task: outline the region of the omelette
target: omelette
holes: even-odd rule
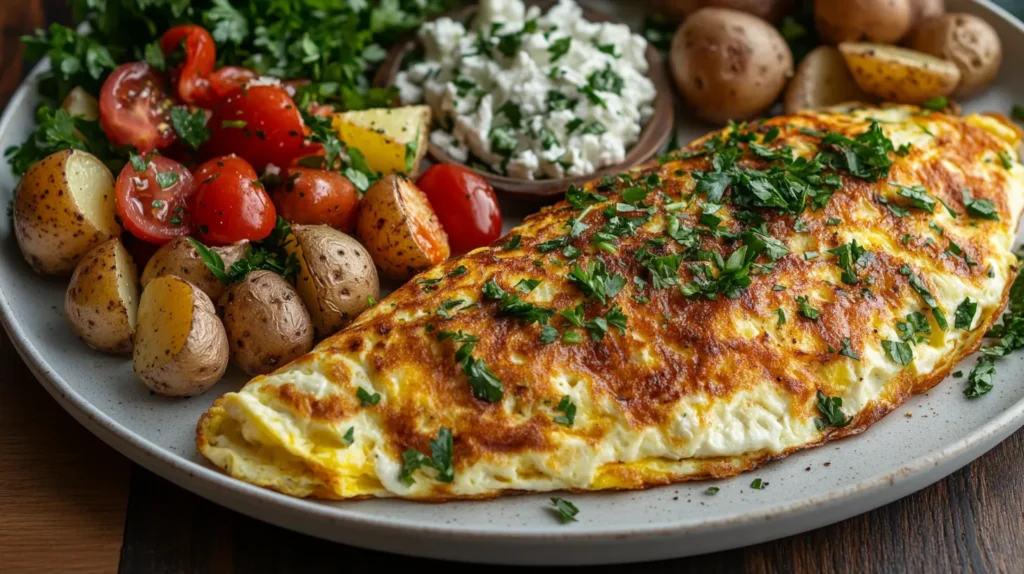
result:
[[[204,457],[231,476],[290,495],[334,499],[389,497],[436,501],[492,497],[508,492],[638,489],[688,480],[729,477],[808,447],[861,432],[913,395],[939,384],[957,362],[976,349],[1001,312],[1018,269],[1012,246],[1024,198],[1024,171],[1016,156],[1022,133],[1001,115],[970,115],[962,117],[905,106],[846,106],[730,126],[634,170],[568,190],[565,200],[542,209],[500,240],[423,272],[295,362],[219,398],[197,424],[197,447]]]

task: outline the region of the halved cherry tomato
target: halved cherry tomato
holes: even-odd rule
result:
[[[212,245],[228,245],[244,239],[254,241],[264,239],[273,231],[276,220],[276,210],[252,166],[243,159],[232,155],[209,160],[194,171],[197,187],[190,203],[190,211],[198,232],[198,238],[205,243]]]
[[[271,85],[250,86],[232,94],[218,104],[208,125],[212,136],[203,147],[204,157],[216,157],[234,153],[249,162],[260,173],[271,163],[282,167],[290,165],[293,159],[304,154],[305,127],[298,108],[282,87]]]
[[[213,71],[216,60],[216,47],[212,37],[203,27],[192,25],[173,26],[161,36],[160,47],[165,56],[171,56],[180,46],[184,51],[184,61],[174,66],[171,74],[172,82],[176,87],[178,96],[184,103],[202,105],[210,101],[210,84],[207,78]]]
[[[174,104],[173,100],[166,95],[164,79],[144,62],[135,62],[121,65],[111,73],[103,85],[100,95],[100,123],[104,131],[115,146],[133,146],[140,154],[147,154],[155,149],[162,149],[175,141],[176,135],[171,126],[170,111]]]
[[[115,201],[116,212],[127,230],[135,237],[154,244],[163,244],[178,236],[189,235],[193,228],[193,221],[187,206],[189,197],[196,191],[192,174],[178,162],[162,156],[153,156],[148,161],[144,170],[140,174],[131,162],[125,165],[117,178]]]
[[[437,164],[428,169],[417,181],[417,185],[427,196],[448,236],[453,255],[463,253],[482,246],[489,245],[501,235],[502,219],[498,202],[493,190],[486,180],[471,170],[451,164]]]
[[[338,173],[319,169],[290,168],[284,182],[273,194],[273,200],[279,215],[289,222],[303,224],[326,224],[347,233],[351,233],[354,227],[359,199],[358,191],[348,179]]]
[[[213,99],[207,103],[207,107],[212,107],[221,100],[239,90],[247,83],[259,77],[256,72],[247,68],[236,66],[226,66],[212,73],[209,77],[209,83],[211,90]]]

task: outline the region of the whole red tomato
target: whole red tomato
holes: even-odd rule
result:
[[[193,229],[193,221],[188,206],[189,199],[195,191],[192,174],[178,162],[163,156],[154,156],[148,159],[137,157],[125,165],[117,179],[115,194],[116,213],[123,223],[126,230],[136,237],[149,243],[163,244],[178,236],[189,235]]]
[[[171,126],[170,115],[174,102],[166,93],[163,77],[144,62],[134,62],[121,65],[110,74],[101,89],[99,101],[101,128],[115,146],[133,146],[139,153],[147,154],[155,149],[165,148],[176,140],[176,135]]]
[[[280,86],[268,85],[251,86],[236,92],[217,104],[208,126],[212,135],[203,147],[204,157],[217,157],[233,153],[249,162],[258,172],[262,172],[269,163],[282,167],[290,165],[293,159],[304,154],[305,127],[298,109],[290,96]]]
[[[227,245],[243,240],[257,241],[265,238],[273,231],[276,220],[276,210],[252,166],[243,159],[233,155],[208,160],[194,171],[197,188],[190,201],[190,212],[200,240],[209,245]]]
[[[174,64],[171,72],[172,82],[176,87],[179,99],[187,104],[207,105],[211,99],[209,82],[207,78],[213,71],[216,60],[216,47],[212,37],[203,27],[192,25],[183,25],[173,27],[166,31],[160,39],[160,47],[165,56],[173,57],[180,47],[184,52],[184,58],[182,62]]]
[[[478,247],[489,245],[502,234],[502,218],[497,199],[491,186],[480,176],[471,170],[453,164],[437,164],[428,169],[417,182],[418,187],[426,194],[442,226],[446,231],[453,254],[465,253]]]
[[[325,224],[350,234],[354,227],[359,199],[358,191],[348,179],[336,172],[317,169],[299,168],[290,168],[284,182],[273,194],[273,201],[280,216],[291,223],[308,224]]]

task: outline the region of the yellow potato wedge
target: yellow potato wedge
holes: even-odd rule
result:
[[[368,189],[360,203],[356,226],[356,236],[369,253],[385,277],[402,281],[447,259],[451,253],[448,239],[435,214],[425,194],[411,182],[402,176],[391,175],[383,178]]]
[[[65,297],[65,315],[75,333],[93,349],[111,353],[127,353],[132,351],[132,335],[135,327],[139,296],[139,284],[135,263],[118,237],[96,246],[81,259],[72,275]]]
[[[870,103],[876,99],[860,89],[849,71],[842,55],[835,47],[822,45],[807,54],[798,67],[795,75],[787,87],[784,101],[785,113],[791,114],[800,110],[821,108],[848,102]]]
[[[222,377],[228,365],[229,349],[226,331],[209,297],[194,285],[175,275],[165,275],[150,282],[143,291],[139,305],[134,341],[133,364],[136,374],[147,387],[158,394],[169,396],[193,396],[206,391]]]
[[[334,116],[332,125],[338,136],[348,147],[358,149],[371,169],[384,175],[396,173],[414,174],[427,149],[431,112],[428,106],[419,105],[394,108],[383,108],[341,113]]]
[[[932,98],[948,96],[956,89],[961,77],[960,71],[955,64],[924,53],[894,46],[869,43],[842,43],[839,48],[856,83],[863,90],[884,100],[899,103],[919,105]]]
[[[114,177],[108,168],[96,157],[86,152],[75,150],[66,150],[50,155],[31,166],[22,179],[15,197],[13,209],[14,228],[17,242],[26,260],[36,272],[49,275],[67,275],[71,273],[82,256],[98,244],[121,234],[121,228],[115,218]]]

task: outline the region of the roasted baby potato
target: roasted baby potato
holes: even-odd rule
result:
[[[223,306],[223,321],[227,336],[232,359],[243,371],[252,376],[268,373],[308,352],[313,347],[313,330],[310,315],[294,287],[279,275],[273,272],[260,270],[251,272],[241,281],[232,285],[225,294]]]
[[[142,273],[141,284],[144,289],[153,279],[167,275],[175,275],[191,283],[201,290],[213,301],[218,301],[227,289],[227,285],[215,276],[201,258],[196,248],[190,239],[185,237],[177,237],[159,248],[148,261]],[[232,264],[245,257],[249,250],[249,242],[243,241],[229,246],[209,248],[220,256],[225,269],[229,269]]]
[[[888,101],[907,104],[921,104],[930,99],[950,95],[956,88],[960,79],[960,72],[955,64],[924,53],[893,46],[867,43],[843,43],[839,48],[858,86],[866,92]]]
[[[913,23],[913,11],[910,0],[814,0],[814,15],[815,27],[822,41],[829,44],[864,41],[883,43],[896,43],[909,32]]]
[[[912,29],[929,19],[945,13],[945,0],[910,0],[912,15]]]
[[[994,82],[999,72],[1002,59],[1001,43],[997,32],[984,20],[973,15],[961,13],[949,13],[929,19],[921,24],[912,35],[908,43],[910,48],[954,63],[960,71],[960,81],[953,95],[960,97],[972,95],[984,90]]]
[[[395,173],[414,174],[426,150],[431,119],[431,109],[427,106],[420,105],[394,108],[381,108],[341,113],[334,116],[332,125],[341,140],[348,146],[359,150],[372,170],[385,175]]]
[[[294,241],[287,243],[286,248],[297,255],[300,268],[296,282],[296,286],[311,317],[316,337],[320,339],[328,336],[345,327],[380,295],[379,280],[374,262],[366,248],[353,238],[326,225],[311,226],[303,225],[292,225]]]
[[[842,55],[835,47],[822,45],[807,54],[798,67],[795,75],[787,87],[785,97],[785,113],[791,114],[800,110],[826,107],[847,102],[856,102],[869,103],[876,99],[859,88],[849,70]]]
[[[668,20],[675,22],[681,21],[698,10],[707,7],[728,8],[749,13],[770,22],[777,22],[794,5],[794,0],[650,0],[649,9],[651,13],[664,15]]]
[[[80,87],[75,86],[68,94],[62,103],[62,108],[74,117],[80,117],[90,122],[99,120],[99,105],[97,99]]]
[[[670,56],[672,73],[677,86],[697,114],[705,119],[718,123],[746,119],[762,114],[777,100],[787,81],[793,74],[793,59],[790,49],[778,31],[763,20],[746,13],[724,8],[704,8],[696,12],[681,25],[673,39]]]
[[[228,365],[229,349],[226,332],[210,298],[198,288],[180,277],[165,275],[151,281],[144,289],[140,300],[134,337],[133,364],[135,372],[147,387],[158,394],[169,396],[193,396],[206,391],[222,377]]]
[[[132,334],[135,328],[139,296],[138,274],[134,262],[118,237],[102,243],[91,250],[80,260],[73,273],[65,296],[65,315],[73,330],[87,345],[96,350],[112,353],[127,353],[132,351]]]
[[[114,178],[109,169],[96,157],[86,152],[75,150],[67,150],[52,154],[30,167],[23,177],[16,193],[13,209],[14,230],[18,245],[29,264],[38,274],[65,275],[71,273],[82,256],[99,243],[120,235],[122,229],[115,219],[114,190]]]
[[[424,193],[406,178],[393,175],[382,179],[368,189],[361,202],[357,217],[356,234],[384,275],[389,278],[402,281],[447,259],[450,254],[448,239]]]

